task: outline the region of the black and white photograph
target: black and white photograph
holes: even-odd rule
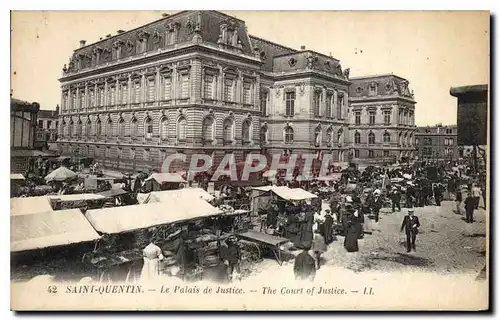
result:
[[[490,36],[490,11],[242,11],[190,10],[182,11],[11,11],[10,168],[10,264],[11,310],[337,310],[421,310],[480,311],[490,308]]]

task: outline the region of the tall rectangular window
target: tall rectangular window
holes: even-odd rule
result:
[[[99,90],[99,106],[104,106],[105,104],[105,100],[104,87],[101,87],[97,90]]]
[[[320,114],[321,94],[321,93],[322,92],[315,91],[313,96],[313,100],[314,116],[319,118]]]
[[[140,103],[140,101],[141,85],[140,81],[136,81],[134,84],[134,103]]]
[[[376,112],[374,111],[369,111],[369,123],[370,125],[374,125],[375,124],[375,120]]]
[[[265,92],[261,92],[260,97],[260,108],[262,116],[267,116],[267,93]]]
[[[205,74],[204,79],[204,97],[208,99],[214,99],[214,76],[209,74]]]
[[[295,99],[296,97],[295,92],[286,92],[285,97],[285,115],[288,116],[294,116]]]
[[[374,158],[374,151],[373,150],[369,150],[368,153],[368,158]]]
[[[385,112],[384,110],[384,124],[386,125],[390,125],[391,121],[391,112],[386,110]]]
[[[360,151],[358,150],[354,150],[354,156],[355,158],[359,158],[360,154]]]
[[[332,103],[333,95],[331,94],[327,94],[326,99],[326,109],[325,114],[326,112],[326,117],[328,118],[332,117]]]
[[[383,153],[384,157],[389,157],[390,156],[390,152],[388,150],[384,150]]]
[[[80,104],[79,108],[85,108],[86,106],[86,99],[85,90],[83,90],[85,89],[81,90],[79,95],[80,99]]]
[[[230,79],[225,79],[224,82],[224,100],[227,101],[234,101],[234,90],[233,88],[234,84],[234,80]]]
[[[186,73],[181,75],[181,98],[189,98],[189,74]]]
[[[109,89],[108,105],[115,105],[116,89],[116,87],[114,86],[110,86]]]
[[[128,102],[128,84],[126,83],[122,83],[121,86],[121,104],[127,104]]]
[[[77,98],[76,100],[77,96],[76,91],[72,93],[71,105],[71,109],[75,109],[76,108]]]
[[[337,99],[337,119],[342,119],[342,109],[344,102],[344,98],[343,94],[340,94]]]
[[[355,125],[360,125],[361,123],[361,113],[360,111],[356,111],[355,114]]]
[[[154,78],[150,78],[147,83],[148,85],[148,101],[154,101],[155,99],[156,93],[155,80]]]
[[[243,103],[247,104],[251,104],[252,100],[252,84],[247,82],[246,81],[243,85]]]
[[[172,91],[172,80],[170,75],[165,75],[162,77],[163,85],[163,99],[166,100],[171,100],[172,98],[171,89]]]
[[[94,107],[95,105],[95,94],[94,89],[89,89],[89,94],[90,98],[89,103],[89,107]]]

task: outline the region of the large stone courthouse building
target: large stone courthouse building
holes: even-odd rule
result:
[[[414,158],[415,144],[415,105],[414,94],[409,88],[409,82],[404,78],[391,74],[352,78],[349,93],[349,98],[351,110],[349,124],[351,137],[352,157],[354,161],[359,160],[378,163],[382,162],[405,161]]]
[[[358,97],[358,88],[369,90],[369,84],[357,83],[353,91],[348,69],[343,69],[338,59],[309,50],[296,50],[248,34],[245,22],[216,11],[183,11],[130,31],[119,30],[115,36],[109,35],[94,44],[87,45],[83,40],[63,69],[61,110],[59,126],[59,147],[62,154],[95,157],[105,168],[125,170],[139,170],[158,169],[167,155],[184,152],[188,159],[194,153],[204,153],[212,156],[216,163],[227,153],[233,153],[237,161],[242,161],[248,153],[282,154],[297,153],[315,153],[319,159],[330,153],[335,161],[344,162],[352,159],[354,136],[350,131],[350,121],[356,117],[354,113],[366,106],[391,104],[393,116],[405,108],[407,122],[391,121],[391,133],[396,138],[402,131],[406,141],[391,147],[395,156],[412,151],[408,142],[412,140],[413,96],[407,92],[407,81],[395,76],[380,82],[380,102],[358,101],[353,114],[349,107],[350,95]],[[380,138],[382,124],[370,124]]]

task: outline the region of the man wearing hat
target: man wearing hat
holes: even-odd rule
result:
[[[411,249],[415,250],[416,248],[415,244],[417,233],[418,235],[418,229],[420,225],[418,217],[414,215],[414,211],[413,209],[409,209],[408,211],[408,215],[405,216],[402,223],[401,228],[401,232],[403,232],[403,228],[405,231],[407,240],[406,245],[407,249],[407,253],[411,251]]]
[[[241,255],[240,254],[240,249],[238,244],[237,239],[234,235],[231,235],[226,239],[225,244],[221,244],[220,252],[220,256],[225,266],[226,270],[226,276],[228,281],[232,281],[234,273],[236,272],[238,278],[240,273],[240,268],[239,264]]]

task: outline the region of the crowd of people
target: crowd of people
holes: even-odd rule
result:
[[[420,222],[414,211],[415,207],[440,206],[443,200],[456,201],[456,214],[466,214],[466,223],[473,223],[473,212],[478,209],[481,196],[486,205],[486,176],[481,173],[474,173],[471,168],[465,166],[463,171],[452,164],[435,166],[430,170],[421,164],[411,166],[403,166],[393,169],[370,167],[361,172],[355,169],[345,171],[339,181],[331,184],[324,183],[312,184],[309,190],[319,196],[316,202],[329,204],[329,209],[322,211],[321,205],[302,207],[299,212],[306,213],[299,217],[299,228],[285,229],[287,231],[284,235],[292,240],[295,246],[303,250],[296,258],[293,268],[297,279],[314,279],[316,270],[320,268],[321,255],[338,235],[343,235],[345,252],[359,252],[358,240],[364,237],[364,218],[371,219],[376,223],[380,221],[380,210],[387,207],[391,212],[401,211],[402,207],[408,210],[402,222],[400,231],[406,234],[406,252],[415,251]],[[295,227],[297,220],[294,216],[296,211],[285,209],[289,224]],[[326,193],[318,192],[327,185],[331,189]],[[435,175],[428,175],[431,170]],[[299,235],[293,235],[295,230]]]

